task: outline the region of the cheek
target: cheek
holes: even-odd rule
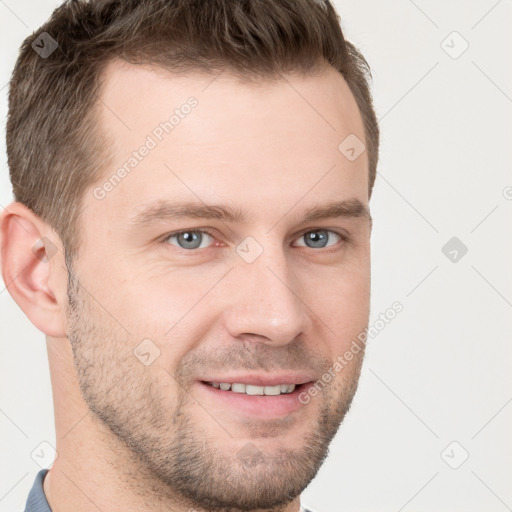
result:
[[[191,314],[195,314],[195,309],[203,300],[210,290],[226,271],[224,267],[218,268],[201,269],[197,267],[173,267],[169,264],[145,269],[137,274],[132,272],[129,279],[123,276],[119,281],[120,304],[122,311],[122,315],[135,330],[140,330],[142,325],[154,332],[158,332],[160,336],[165,335],[169,329]]]
[[[172,372],[183,357],[206,338],[221,308],[221,303],[213,288],[223,274],[221,269],[217,272],[192,272],[188,269],[180,269],[161,273],[157,276],[148,275],[139,279],[135,278],[122,283],[122,292],[117,299],[120,319],[131,333],[130,340],[150,339],[158,348],[158,358],[155,362],[156,366],[162,367]],[[150,348],[152,344],[146,343]]]
[[[331,354],[334,358],[345,351],[359,334],[364,331],[368,324],[370,308],[370,266],[360,260],[358,265],[337,269],[320,279],[310,279],[305,285],[305,290],[315,290],[314,294],[310,292],[305,304],[311,304],[312,309],[319,318],[313,317],[317,328],[322,330],[325,334],[325,339],[329,341]]]

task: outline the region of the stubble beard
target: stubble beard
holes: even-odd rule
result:
[[[257,509],[279,511],[301,494],[317,473],[328,454],[328,447],[350,407],[356,390],[363,358],[363,350],[354,364],[350,380],[331,382],[322,390],[317,418],[304,432],[301,445],[294,449],[278,449],[269,454],[259,436],[235,444],[236,433],[226,430],[225,443],[232,446],[231,451],[222,449],[222,443],[211,437],[206,421],[198,422],[187,412],[195,401],[183,386],[174,386],[175,403],[170,405],[167,387],[178,382],[170,376],[165,385],[151,377],[152,373],[137,360],[126,343],[116,332],[113,322],[82,292],[78,279],[68,280],[68,338],[71,344],[77,376],[83,399],[95,417],[114,437],[115,441],[128,449],[127,456],[141,467],[140,475],[153,475],[144,484],[139,477],[134,486],[145,488],[153,500],[155,488],[165,489],[184,505],[213,512],[251,511]],[[240,438],[247,437],[247,431],[240,430]],[[277,436],[280,425],[274,424]],[[124,343],[124,356],[119,355]],[[216,421],[211,413],[207,418]],[[121,474],[124,468],[116,468]],[[260,434],[266,429],[263,424]],[[155,486],[155,477],[160,485]],[[255,426],[255,433],[261,429]]]

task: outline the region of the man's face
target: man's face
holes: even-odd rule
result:
[[[358,202],[368,206],[368,177],[366,152],[353,161],[337,148],[350,133],[364,141],[363,123],[347,84],[333,69],[314,77],[292,76],[273,84],[243,85],[226,72],[217,78],[196,74],[183,76],[127,65],[111,64],[105,76],[98,126],[112,142],[112,158],[102,180],[86,192],[81,220],[85,237],[69,288],[68,332],[83,397],[97,418],[126,449],[127,454],[179,496],[205,508],[268,508],[287,503],[301,492],[317,473],[356,389],[363,354],[362,350],[341,370],[333,371],[333,365],[368,323],[370,287],[370,221],[366,215],[334,215],[303,221],[311,210],[350,199],[348,211]],[[144,210],[164,201],[175,207],[182,202],[202,207],[213,205],[240,213],[242,218],[187,216],[141,215]],[[329,370],[334,377],[315,395],[304,401],[305,392]],[[245,383],[245,393],[215,388],[210,383]],[[280,384],[296,384],[294,392],[275,395]],[[171,128],[164,124],[175,113]],[[122,167],[110,184],[104,185]]]

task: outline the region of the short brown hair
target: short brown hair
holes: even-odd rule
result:
[[[282,72],[314,73],[327,62],[342,74],[355,98],[364,124],[369,166],[369,198],[375,181],[379,143],[379,130],[368,82],[371,76],[368,64],[359,51],[344,38],[340,25],[340,18],[329,0],[68,0],[55,10],[47,22],[23,42],[10,84],[7,129],[7,154],[15,201],[23,203],[55,230],[63,242],[68,262],[78,255],[81,236],[79,218],[86,189],[100,179],[108,158],[108,146],[95,127],[95,115],[101,72],[112,59],[122,59],[135,64],[154,64],[177,72],[195,70],[215,73],[227,69],[244,79],[279,79]],[[59,45],[50,55],[39,55],[33,46],[46,31]]]

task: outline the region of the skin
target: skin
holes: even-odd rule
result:
[[[216,78],[198,73],[183,76],[113,61],[105,72],[97,126],[112,143],[112,155],[100,186],[171,112],[193,95],[199,103],[102,201],[94,197],[92,188],[85,193],[81,221],[85,240],[68,276],[61,240],[52,228],[20,203],[13,203],[1,214],[2,275],[12,297],[35,326],[46,334],[53,391],[58,455],[44,482],[44,490],[53,511],[141,510],[174,512],[236,510],[299,512],[299,495],[317,472],[355,393],[363,357],[362,350],[306,405],[284,417],[251,418],[234,407],[222,407],[208,396],[198,380],[209,373],[303,371],[319,379],[369,323],[371,223],[369,217],[327,218],[307,223],[300,221],[308,207],[353,197],[368,206],[367,153],[350,162],[337,147],[351,132],[364,141],[362,118],[345,80],[330,67],[315,76],[285,75],[286,80],[258,85],[243,83],[227,72]],[[230,205],[246,212],[247,221],[236,223],[214,219],[163,220],[136,230],[128,220],[145,205],[161,198]],[[199,250],[180,249],[177,237],[162,240],[163,235],[184,229],[210,229]],[[249,235],[264,249],[252,263],[245,262],[234,249]],[[134,355],[134,348],[147,338],[161,353],[148,367]],[[303,235],[308,230],[330,230],[328,248],[308,247]],[[43,236],[57,246],[57,253],[45,260],[45,246],[35,255],[31,248]],[[350,236],[346,242],[330,231]]]

